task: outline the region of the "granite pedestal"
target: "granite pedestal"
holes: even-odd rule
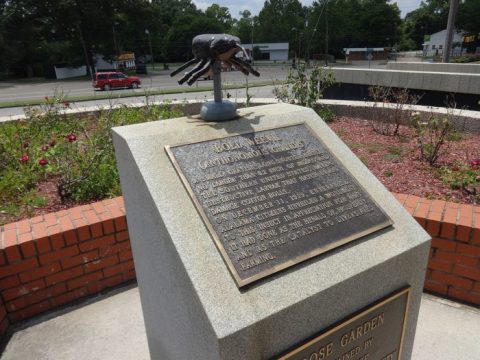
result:
[[[191,118],[181,118],[115,128],[113,133],[127,216],[149,347],[152,359],[201,359],[210,360],[274,358],[316,334],[398,289],[409,286],[410,292],[402,349],[402,359],[410,359],[431,239],[363,164],[312,110],[285,104],[278,104],[242,109],[237,120],[218,123],[207,123]],[[165,146],[204,140],[299,123],[306,123],[392,220],[393,225],[262,279],[246,287],[238,288],[212,238],[165,150]]]

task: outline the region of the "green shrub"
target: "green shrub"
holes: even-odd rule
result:
[[[11,221],[12,217],[30,214],[35,207],[45,206],[46,200],[38,195],[37,186],[43,182],[53,182],[63,202],[79,201],[83,202],[115,196],[120,194],[119,178],[115,160],[111,131],[111,127],[181,116],[181,111],[167,104],[151,105],[141,108],[123,106],[117,109],[108,109],[100,111],[97,115],[68,115],[63,111],[69,107],[61,95],[56,95],[52,98],[45,98],[44,104],[38,108],[27,109],[25,121],[0,124],[0,223]]]

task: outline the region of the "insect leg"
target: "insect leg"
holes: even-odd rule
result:
[[[206,62],[202,68],[195,73],[188,79],[187,84],[191,86],[198,78],[209,71],[211,66],[213,65],[213,59],[211,59]]]
[[[252,66],[241,59],[237,58],[235,58],[236,63],[237,62],[245,68],[251,73],[255,76],[260,76],[260,75],[256,70],[252,68]],[[229,59],[232,60],[233,58]]]
[[[207,60],[203,59],[205,60],[198,61],[197,65],[183,76],[183,77],[178,80],[178,82],[180,85],[182,84],[188,79],[197,71],[203,67],[207,61]]]
[[[194,58],[190,60],[182,65],[171,73],[170,76],[172,77],[179,73],[180,72],[194,63],[195,63],[200,59],[196,58]]]
[[[231,63],[239,70],[245,75],[249,75],[249,73],[248,69],[247,69],[237,62],[235,58],[231,57],[228,61]]]

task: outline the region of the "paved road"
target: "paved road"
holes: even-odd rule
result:
[[[46,96],[51,97],[57,92],[70,96],[105,96],[104,92],[93,89],[89,80],[72,80],[50,81],[35,79],[37,80],[0,81],[0,102],[21,100],[42,99]],[[112,103],[131,104],[145,101],[145,93],[151,90],[155,91],[159,90],[178,89],[179,93],[168,95],[155,96],[154,100],[175,100],[191,99],[202,100],[212,97],[212,92],[186,93],[181,91],[189,86],[179,86],[177,82],[178,76],[172,79],[169,75],[171,70],[166,71],[162,70],[150,74],[141,76],[142,80],[142,88],[135,90],[138,96],[126,98],[119,98],[126,90],[119,89],[110,92],[111,100],[95,100],[75,103],[72,107],[101,106],[107,106]],[[258,78],[249,75],[248,80],[251,84],[268,81],[280,81],[286,78],[290,65],[261,65],[257,68],[262,75]],[[222,73],[223,84],[240,85],[245,83],[246,77],[238,71]],[[250,94],[255,97],[272,98],[272,87],[250,88]],[[6,117],[24,114],[24,107],[0,108],[0,117]],[[369,67],[369,61],[359,61],[348,65],[348,67],[365,68]],[[245,97],[245,90],[229,90],[234,97]],[[213,81],[198,81],[195,86],[211,86]],[[370,66],[374,68],[385,67],[384,62],[372,62]],[[339,63],[334,66],[345,66],[345,64]]]

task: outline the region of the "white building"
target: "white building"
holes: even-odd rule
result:
[[[426,37],[428,40],[423,43],[423,55],[428,57],[431,56],[442,55],[444,49],[447,32],[447,30],[442,30],[442,31],[432,34]],[[454,32],[452,43],[453,54],[451,55],[457,56],[461,55],[463,52],[462,46],[463,38],[461,34],[457,32]]]
[[[246,49],[249,54],[251,54],[253,48],[258,47],[261,54],[261,58],[256,60],[284,61],[288,60],[289,48],[289,43],[253,43],[253,47],[251,43],[249,44],[241,44]]]

